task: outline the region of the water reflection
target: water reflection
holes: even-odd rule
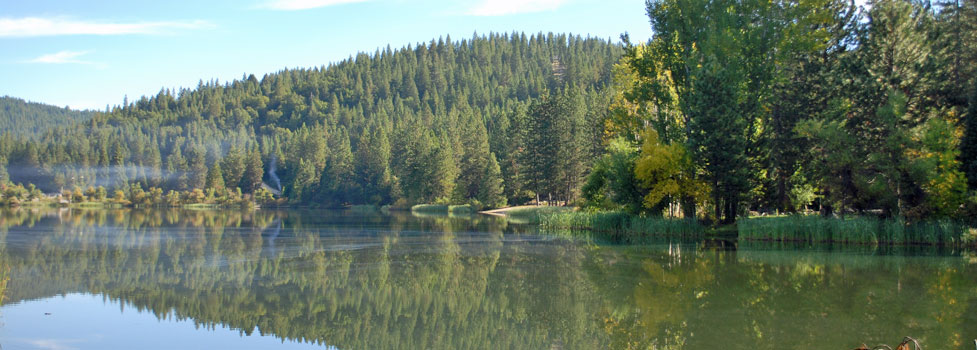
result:
[[[894,343],[907,334],[919,338],[927,348],[962,348],[977,335],[977,275],[974,265],[959,256],[888,254],[857,249],[842,251],[768,249],[751,247],[732,250],[705,244],[608,245],[538,236],[532,226],[510,224],[492,217],[415,217],[405,214],[293,211],[248,211],[17,210],[0,212],[0,264],[10,268],[7,304],[0,312],[6,324],[18,322],[8,311],[11,307],[60,295],[97,295],[166,320],[191,322],[205,332],[228,328],[246,335],[264,333],[289,341],[347,348],[545,348],[772,349],[812,347],[851,348],[862,343]],[[136,332],[131,324],[114,330],[120,334]],[[0,328],[0,345],[14,336]],[[60,335],[71,338],[69,326]]]

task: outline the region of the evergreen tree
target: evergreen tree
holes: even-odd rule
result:
[[[188,177],[188,187],[192,189],[202,189],[206,188],[208,167],[206,165],[206,153],[200,147],[193,147],[190,156],[190,163]]]
[[[358,200],[362,203],[379,204],[388,202],[391,186],[391,176],[389,167],[390,153],[389,142],[383,129],[377,126],[373,126],[369,129],[365,130],[358,143],[354,155],[354,172],[359,192]]]
[[[244,191],[246,193],[252,193],[261,187],[264,170],[263,169],[263,162],[261,158],[261,155],[256,147],[249,151],[245,160],[246,166],[242,176],[240,186]]]
[[[205,188],[210,189],[214,189],[220,192],[225,191],[225,185],[223,173],[221,166],[219,162],[215,162],[208,170],[206,179]]]
[[[502,207],[506,205],[506,199],[504,195],[504,187],[501,173],[501,169],[494,153],[489,154],[489,163],[485,168],[485,173],[482,177],[482,182],[479,187],[479,192],[477,196],[478,201],[484,205],[493,208]]]
[[[246,166],[245,156],[238,147],[231,147],[221,162],[221,169],[224,176],[224,184],[230,184],[233,188],[241,185]]]

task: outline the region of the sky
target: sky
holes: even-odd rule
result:
[[[129,0],[0,0],[0,95],[77,109],[102,109],[122,103],[125,96],[132,102],[145,95],[154,95],[164,88],[196,87],[199,81],[231,81],[252,73],[258,77],[287,68],[307,68],[335,63],[361,52],[371,53],[388,45],[395,49],[448,36],[455,41],[490,32],[570,33],[619,41],[621,33],[629,33],[633,41],[644,41],[652,36],[643,0],[218,0],[133,1]]]

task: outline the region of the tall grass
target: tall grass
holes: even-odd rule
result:
[[[448,213],[449,209],[449,205],[431,204],[419,204],[411,207],[411,212],[426,213],[439,213],[441,214]]]
[[[476,208],[469,204],[459,205],[426,204],[419,204],[411,207],[411,211],[415,213],[428,214],[443,214],[466,215],[472,214],[476,212]]]
[[[563,212],[571,211],[572,209],[567,207],[549,206],[539,206],[537,207],[529,207],[509,210],[505,214],[508,220],[518,223],[524,223],[537,224],[541,222],[541,217]]]
[[[3,304],[5,297],[5,293],[9,279],[9,267],[0,267],[0,305],[4,305]]]
[[[965,244],[964,237],[968,229],[966,225],[949,220],[939,220],[908,223],[901,219],[881,219],[865,217],[828,218],[817,216],[797,216],[755,218],[740,219],[737,224],[740,239],[787,242],[889,245],[905,245],[916,244],[952,246]]]
[[[447,212],[451,214],[472,214],[476,212],[476,209],[472,205],[466,204],[464,205],[451,205],[447,207]]]
[[[705,228],[694,220],[672,219],[657,217],[643,217],[621,212],[584,212],[562,211],[560,212],[543,213],[539,215],[539,226],[545,230],[566,230],[572,232],[597,232],[608,238],[616,241],[633,242],[652,237],[701,237],[705,232]]]

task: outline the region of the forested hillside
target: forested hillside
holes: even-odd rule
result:
[[[459,41],[445,38],[396,50],[388,48],[318,68],[285,70],[259,78],[252,75],[232,82],[203,81],[194,89],[163,91],[97,114],[81,127],[54,128],[35,138],[5,132],[0,140],[0,175],[16,183],[32,183],[45,192],[102,186],[135,204],[163,203],[164,192],[201,190],[197,194],[240,196],[260,190],[263,181],[293,202],[324,205],[450,202],[497,206],[514,201],[524,201],[536,193],[563,199],[571,198],[592,156],[601,153],[601,136],[613,66],[621,58],[622,48],[605,40],[563,35],[492,34]]]
[[[28,102],[18,98],[3,96],[0,100],[0,133],[24,136],[38,135],[54,127],[61,127],[93,118],[94,112],[86,111],[79,111],[32,102]]]

